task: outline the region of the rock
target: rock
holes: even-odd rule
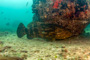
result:
[[[65,48],[61,50],[63,51],[62,52],[68,53],[67,52],[69,51]]]
[[[24,60],[18,57],[4,57],[0,56],[0,60]]]
[[[65,48],[65,45],[64,45],[60,48]]]
[[[38,53],[40,52],[40,50],[36,50],[33,52]]]
[[[24,50],[20,52],[27,53],[29,52]]]
[[[0,44],[4,44],[4,42],[0,41]]]
[[[25,54],[21,56],[22,59],[26,59],[27,57],[27,55]]]
[[[0,52],[3,52],[5,50],[2,48],[0,48]]]
[[[47,55],[44,57],[51,57],[51,55]]]
[[[65,60],[67,58],[68,52],[67,48],[63,45],[61,48],[61,53],[59,55],[63,57]]]
[[[16,52],[18,51],[12,50],[10,51],[12,52]]]
[[[83,0],[85,2],[81,2],[82,0],[61,0],[63,1],[58,0],[56,4],[56,0],[33,0],[32,10],[34,14],[33,19],[33,21],[28,24],[27,28],[26,29],[23,23],[20,23],[17,29],[17,36],[20,38],[24,36],[24,35],[28,35],[27,36],[28,39],[37,38],[37,37],[39,38],[43,38],[49,40],[60,40],[69,38],[80,35],[80,34],[84,32],[85,27],[90,23],[90,11],[89,13],[90,7],[89,9],[90,4],[87,0]]]
[[[4,46],[6,47],[1,47],[0,50],[0,52],[2,52],[6,50],[6,49],[10,49],[12,47],[10,46]]]
[[[5,46],[4,49],[10,49],[12,47],[10,46]]]

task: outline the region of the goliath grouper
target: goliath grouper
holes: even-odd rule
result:
[[[43,38],[51,40],[62,39],[66,39],[73,36],[77,36],[81,34],[84,30],[85,26],[86,27],[88,23],[88,21],[82,20],[71,20],[65,21],[67,20],[60,20],[58,23],[58,24],[53,21],[49,22],[51,23],[43,22],[31,22],[26,29],[23,23],[20,23],[17,29],[17,36],[20,38],[24,36],[24,34],[25,36],[26,34],[28,39],[37,38]]]

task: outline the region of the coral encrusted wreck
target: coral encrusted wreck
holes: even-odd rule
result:
[[[26,29],[22,23],[21,22],[17,30],[17,33],[18,37],[21,37],[25,35],[26,33],[28,38],[40,37],[41,38],[52,39],[56,40],[54,39],[67,39],[67,38],[80,35],[84,30],[85,27],[89,24],[90,20],[89,17],[90,19],[90,7],[89,3],[90,3],[88,0],[33,0],[33,2],[32,9],[34,14],[33,19],[33,20],[30,24],[29,23],[27,28]]]

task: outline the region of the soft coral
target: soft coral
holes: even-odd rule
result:
[[[57,9],[59,5],[60,2],[61,4],[62,0],[53,0],[54,6],[53,4],[53,8]]]

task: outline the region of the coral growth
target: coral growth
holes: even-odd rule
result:
[[[89,2],[88,4],[86,0],[67,0],[69,1],[63,0],[45,0],[47,3],[44,2],[40,0],[41,1],[36,2],[38,3],[33,4],[33,7],[32,8],[34,13],[36,13],[34,17],[36,16],[38,17],[36,19],[34,18],[34,20],[42,20],[42,19],[47,20],[53,19],[55,17],[56,18],[58,16],[62,18],[68,19],[72,20],[70,19],[74,20],[72,19],[76,20],[79,19],[77,20],[82,19],[84,19],[82,20],[90,18],[90,7]],[[60,19],[59,17],[58,20]]]
[[[53,0],[54,6],[53,4],[53,8],[57,9],[59,6],[59,4],[63,1],[61,0]]]
[[[89,24],[90,20],[90,5],[87,0],[33,0],[33,2],[34,2],[32,7],[33,13],[35,13],[33,18],[33,22],[31,23],[30,24],[29,29],[27,29],[31,32],[28,32],[27,36],[28,38],[32,38],[36,36],[37,38],[37,36],[46,38],[50,38],[49,37],[53,39],[64,39],[74,36],[76,36],[82,33],[85,27]],[[23,28],[25,33],[27,33],[25,29],[26,28]],[[39,26],[38,27],[39,22],[38,24],[39,21],[41,25]],[[22,36],[23,35],[25,35],[21,33],[21,38]],[[19,29],[18,29],[19,31],[21,30]],[[49,34],[46,34],[47,32]],[[58,27],[57,29],[55,28]],[[35,23],[36,21],[36,25]],[[37,32],[38,30],[38,34]],[[43,34],[44,32],[45,34]]]

